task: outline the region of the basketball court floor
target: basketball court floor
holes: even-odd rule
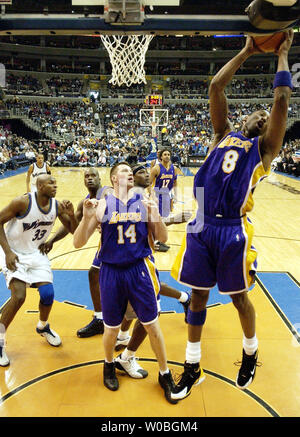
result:
[[[256,188],[254,209],[250,216],[255,226],[254,242],[259,254],[259,264],[256,284],[249,293],[257,313],[257,334],[259,341],[259,361],[255,381],[243,392],[234,386],[242,351],[242,336],[237,313],[229,298],[220,295],[216,289],[212,290],[208,304],[208,314],[202,341],[202,363],[206,376],[202,384],[194,388],[189,397],[175,405],[167,403],[158,382],[158,367],[147,337],[137,354],[141,365],[150,373],[146,379],[138,380],[119,374],[120,389],[114,393],[105,388],[102,381],[103,354],[102,335],[84,339],[77,338],[76,331],[90,321],[93,313],[88,284],[88,271],[97,248],[99,236],[95,233],[86,246],[80,249],[74,249],[71,234],[57,243],[49,254],[54,272],[55,300],[50,317],[50,324],[62,337],[62,345],[56,349],[34,332],[38,318],[38,292],[34,289],[28,289],[26,301],[9,328],[7,336],[7,353],[11,361],[10,367],[0,369],[0,416],[9,418],[26,417],[71,418],[96,417],[100,418],[183,417],[211,418],[220,417],[300,417],[299,385],[300,381],[300,231],[300,180],[273,173]],[[165,339],[169,366],[175,375],[183,371],[187,333],[182,306],[174,299],[162,297],[162,312],[160,321]],[[57,200],[70,199],[76,208],[79,201],[86,196],[82,168],[53,168],[52,173],[58,180]],[[185,224],[169,226],[169,243],[171,247],[167,253],[155,253],[155,258],[162,280],[181,290],[188,289],[172,279],[169,272],[184,234]],[[26,172],[0,179],[0,208],[4,207],[10,200],[26,191]],[[180,194],[176,209],[196,210],[192,195],[193,175],[197,169],[189,168],[179,178]],[[0,278],[0,307],[4,305],[10,296],[1,273]],[[109,185],[109,169],[99,168],[103,185]],[[54,232],[61,224],[57,220]]]

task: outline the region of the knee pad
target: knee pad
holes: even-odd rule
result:
[[[40,296],[40,300],[42,304],[47,306],[52,304],[54,300],[54,290],[52,282],[38,287],[39,292]]]
[[[191,308],[188,308],[187,319],[187,323],[194,326],[199,326],[204,325],[206,318],[207,309],[198,312],[194,312],[189,309]]]

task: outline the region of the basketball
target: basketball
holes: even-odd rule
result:
[[[259,36],[253,38],[255,46],[260,52],[267,53],[275,52],[280,46],[283,41],[284,41],[286,32],[279,32],[271,35]]]

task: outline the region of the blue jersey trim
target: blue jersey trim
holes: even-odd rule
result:
[[[39,210],[44,214],[49,214],[51,210],[52,206],[52,198],[48,199],[50,200],[49,207],[48,211],[44,211],[40,206],[38,203],[37,198],[37,194],[35,191],[34,195],[35,194],[36,205],[37,204]]]
[[[32,200],[31,193],[27,193],[29,198],[29,203],[26,211],[24,215],[18,216],[15,217],[18,219],[22,219],[28,215],[31,209],[32,204]]]

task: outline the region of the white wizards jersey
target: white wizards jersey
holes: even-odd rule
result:
[[[5,229],[5,233],[10,247],[17,252],[26,254],[34,252],[39,249],[37,248],[47,240],[55,222],[57,215],[57,202],[54,198],[50,198],[50,203],[47,211],[42,210],[37,202],[36,193],[28,193],[29,199],[29,203],[27,211],[23,216],[15,217],[8,222]]]
[[[33,163],[33,171],[31,175],[31,183],[32,185],[36,185],[37,177],[44,174],[47,174],[47,166],[46,162],[45,162],[42,167],[38,167],[36,163]]]

